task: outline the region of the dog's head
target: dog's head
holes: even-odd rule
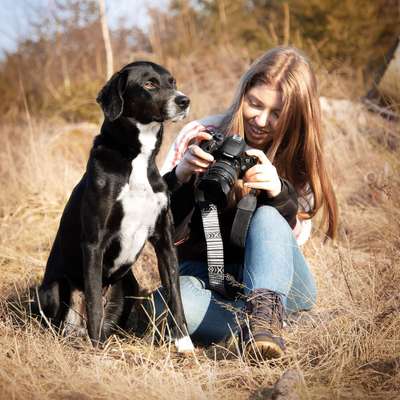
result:
[[[151,62],[139,61],[127,65],[118,72],[114,74],[98,94],[97,101],[101,106],[105,115],[111,122],[123,116],[133,118],[139,122],[146,124],[154,121],[161,122],[168,120],[176,121],[188,115],[190,99],[182,93],[176,90],[176,84],[175,80],[169,72],[159,65]]]

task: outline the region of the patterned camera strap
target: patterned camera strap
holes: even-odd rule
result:
[[[211,289],[216,291],[225,296],[226,292],[224,282],[224,264],[223,243],[219,223],[217,205],[204,201],[204,195],[202,191],[198,190],[196,193],[196,200],[200,208],[202,218],[205,237],[206,241],[207,251],[208,273],[209,277],[209,285]]]

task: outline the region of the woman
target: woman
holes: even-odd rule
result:
[[[177,247],[180,266],[180,282],[184,309],[190,335],[194,341],[205,345],[222,341],[239,331],[237,314],[243,311],[248,318],[248,324],[242,324],[241,337],[245,353],[259,355],[264,359],[279,357],[284,353],[284,345],[280,332],[283,323],[284,313],[310,309],[315,302],[316,294],[314,280],[299,247],[309,237],[311,220],[318,210],[323,209],[323,221],[327,223],[327,236],[333,238],[337,221],[336,201],[325,166],[321,130],[320,109],[315,77],[306,58],[295,48],[277,48],[269,51],[255,61],[241,79],[232,104],[224,114],[189,123],[178,136],[168,155],[163,169],[165,178],[171,193],[171,205],[178,234],[183,237]],[[224,296],[209,287],[206,246],[200,212],[194,198],[197,176],[207,170],[215,159],[199,147],[199,142],[212,138],[205,130],[210,127],[216,128],[226,135],[239,134],[244,138],[249,148],[247,154],[257,157],[259,163],[246,171],[242,181],[236,183],[229,206],[220,212],[219,219],[224,248],[225,271],[242,283],[235,296]],[[237,201],[251,189],[257,189],[257,207],[250,222],[244,251],[231,244],[229,238]],[[155,296],[156,314],[161,313],[163,305],[160,292]]]

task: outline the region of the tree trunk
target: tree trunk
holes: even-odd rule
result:
[[[105,6],[105,0],[98,0],[99,7],[100,13],[100,19],[102,31],[102,34],[104,42],[106,55],[106,63],[107,79],[109,79],[113,73],[113,58],[111,42],[110,37],[109,30],[107,22]]]

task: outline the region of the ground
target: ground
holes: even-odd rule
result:
[[[397,265],[400,255],[400,227],[399,126],[365,110],[362,103],[322,98],[325,149],[339,205],[340,221],[337,241],[324,241],[323,231],[315,222],[313,235],[303,249],[318,283],[318,301],[313,311],[291,319],[285,332],[288,354],[279,362],[250,365],[239,356],[227,353],[217,346],[206,349],[198,348],[194,357],[179,357],[168,344],[161,346],[123,334],[112,337],[103,350],[93,350],[85,340],[71,340],[43,327],[25,311],[28,289],[38,283],[41,277],[62,210],[72,188],[83,172],[90,146],[99,126],[89,124],[63,125],[28,118],[24,124],[1,126],[0,175],[2,190],[0,196],[0,266],[2,273],[0,290],[0,398],[29,399],[104,399],[108,398],[129,399],[237,399],[262,398],[264,388],[270,386],[288,369],[300,370],[305,380],[300,386],[300,397],[306,399],[398,399],[400,390],[399,358],[400,354],[400,270]],[[153,253],[148,249],[134,269],[144,288],[150,289],[158,284]],[[167,126],[166,142],[160,155],[159,163],[177,130],[176,125]]]

